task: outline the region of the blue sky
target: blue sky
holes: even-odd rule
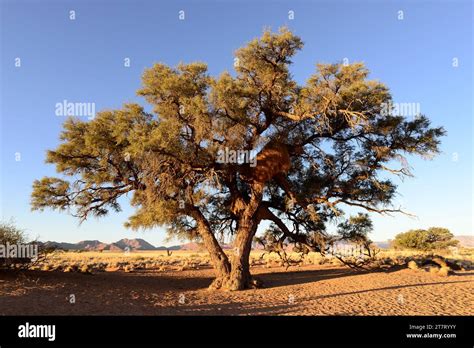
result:
[[[132,210],[125,204],[122,212],[98,220],[92,219],[79,226],[77,220],[67,214],[50,211],[42,213],[30,211],[29,202],[33,180],[55,173],[54,166],[44,164],[45,151],[56,146],[64,117],[55,116],[55,104],[64,100],[74,102],[94,102],[97,110],[118,108],[125,102],[137,102],[146,106],[145,100],[136,96],[143,70],[156,62],[174,65],[180,62],[204,61],[208,63],[210,74],[215,75],[232,68],[234,51],[269,27],[275,30],[285,24],[304,40],[306,46],[294,59],[292,70],[295,79],[302,84],[315,70],[316,62],[364,61],[371,72],[371,77],[386,83],[391,90],[395,103],[416,102],[436,126],[443,125],[449,133],[442,140],[442,154],[431,161],[409,158],[415,177],[400,182],[398,202],[408,211],[418,215],[416,219],[399,215],[392,217],[373,216],[375,227],[372,239],[384,240],[410,228],[446,227],[456,234],[473,234],[472,149],[473,44],[472,39],[473,10],[471,1],[169,1],[42,1],[0,0],[1,20],[1,124],[1,218],[8,220],[12,218],[33,237],[39,236],[43,240],[72,241],[95,239],[110,242],[126,237],[142,237],[154,244],[161,244],[165,234],[159,229],[142,232],[127,231],[122,225]],[[69,20],[70,10],[75,10],[76,20]],[[124,67],[124,58],[130,58],[131,67]],[[184,10],[185,20],[179,20],[179,10]],[[21,67],[15,67],[15,58],[21,58]],[[289,20],[288,11],[294,11],[294,20]],[[459,66],[452,66],[456,57]],[[403,10],[403,21],[398,18]],[[20,161],[14,156],[20,154]]]

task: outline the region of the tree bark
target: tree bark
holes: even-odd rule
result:
[[[211,229],[207,220],[197,208],[193,208],[192,215],[196,221],[198,226],[198,231],[202,239],[205,246],[209,253],[212,264],[216,273],[216,278],[210,286],[211,289],[216,289],[221,288],[224,283],[226,282],[230,275],[231,267],[227,256],[220,246]]]
[[[216,272],[216,278],[210,286],[209,289],[220,289],[233,291],[256,287],[260,286],[259,282],[251,277],[249,260],[253,238],[257,230],[259,222],[258,212],[262,197],[263,187],[258,183],[252,190],[252,194],[249,201],[241,214],[238,224],[236,238],[234,242],[234,253],[230,263],[227,256],[222,249],[214,235],[207,220],[198,208],[193,207],[192,214],[198,225],[198,230],[206,248],[210,255],[211,261]]]
[[[250,265],[249,261],[251,249],[252,241],[257,229],[257,225],[256,221],[251,221],[240,226],[234,244],[234,254],[231,260],[231,271],[225,286],[226,290],[234,291],[257,287],[260,285],[258,281],[252,278],[250,271]]]
[[[234,254],[231,260],[231,271],[223,287],[227,290],[234,291],[257,287],[261,286],[260,282],[255,279],[253,279],[250,273],[250,267],[249,260],[253,238],[257,230],[259,222],[258,215],[258,211],[262,198],[263,186],[257,183],[252,189],[252,194],[249,202],[242,213],[241,218],[239,219],[236,238],[234,242]]]

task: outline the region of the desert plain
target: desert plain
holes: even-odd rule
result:
[[[414,255],[400,252],[396,255],[391,251],[381,252],[380,260],[391,260],[391,267],[383,267],[375,271],[360,271],[351,269],[332,259],[310,254],[301,263],[287,267],[274,255],[264,255],[257,251],[251,254],[251,271],[263,284],[263,288],[232,292],[207,290],[215,275],[206,252],[175,251],[170,255],[163,251],[122,253],[124,252],[56,252],[41,264],[28,271],[0,273],[0,315],[349,315],[474,315],[474,272],[471,249],[456,257],[464,259],[463,269],[451,272],[446,276],[431,268],[414,268],[396,260],[407,260]]]

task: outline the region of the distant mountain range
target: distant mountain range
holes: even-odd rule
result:
[[[204,247],[200,244],[192,242],[179,245],[169,246],[171,247],[160,246],[156,247],[141,238],[129,239],[125,238],[116,242],[108,244],[97,240],[86,240],[75,243],[70,243],[50,241],[42,243],[42,246],[65,250],[76,250],[99,251],[103,250],[110,251],[128,251],[165,250],[178,250],[197,251],[204,250]],[[474,247],[474,236],[466,236],[455,236],[455,239],[459,240],[462,247]],[[388,248],[390,244],[388,240],[384,242],[375,242],[376,245],[381,248]],[[228,249],[233,248],[228,245],[224,245],[223,248]]]
[[[154,246],[148,242],[140,238],[130,239],[125,238],[116,242],[108,244],[97,240],[85,240],[77,243],[73,243],[49,241],[42,243],[43,247],[54,248],[64,250],[73,250],[80,251],[78,250],[95,251],[128,251],[126,250],[135,251],[160,250],[178,250],[197,251],[204,250],[204,247],[200,244],[192,242],[167,247],[165,246]],[[224,244],[224,249],[231,248]]]
[[[470,248],[474,248],[474,236],[472,235],[463,235],[459,236],[455,236],[454,238],[458,240],[459,240],[461,246]]]
[[[181,250],[183,246],[179,245],[169,247],[159,246],[161,247],[156,247],[144,240],[139,238],[131,239],[124,238],[116,242],[108,244],[97,240],[87,240],[81,241],[77,243],[70,243],[50,241],[43,243],[43,246],[48,247],[52,247],[57,249],[68,250],[76,250],[99,251],[106,250],[111,251],[142,250],[140,251],[149,250]]]

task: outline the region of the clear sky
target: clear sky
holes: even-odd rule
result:
[[[56,146],[64,117],[55,116],[55,104],[63,101],[96,103],[96,111],[109,108],[118,108],[125,102],[137,102],[146,106],[145,100],[136,96],[143,70],[156,62],[174,65],[180,62],[204,61],[208,63],[210,74],[216,75],[225,70],[232,70],[234,51],[269,27],[276,30],[285,24],[304,40],[306,47],[295,57],[292,71],[295,79],[302,84],[315,70],[316,62],[364,61],[371,72],[371,77],[386,83],[391,90],[395,103],[419,103],[421,112],[429,117],[436,126],[443,125],[449,134],[442,139],[442,154],[431,161],[409,158],[415,177],[400,181],[398,202],[408,211],[418,215],[415,219],[404,216],[386,217],[373,216],[375,224],[372,240],[385,240],[409,228],[447,227],[456,235],[473,233],[473,193],[472,189],[473,151],[473,64],[473,10],[471,1],[249,1],[43,1],[1,0],[1,62],[1,219],[13,219],[33,237],[39,236],[43,240],[70,241],[93,239],[110,242],[126,237],[141,237],[156,245],[162,244],[164,233],[159,229],[142,232],[128,231],[122,226],[132,209],[125,203],[122,213],[97,220],[93,219],[81,225],[71,216],[53,211],[31,212],[29,204],[32,182],[46,175],[55,175],[54,166],[44,164],[45,151]],[[184,10],[185,20],[179,20],[179,10]],[[130,58],[130,67],[124,67],[124,58]],[[70,19],[70,10],[75,11],[75,20]],[[294,19],[289,19],[289,11],[294,11]],[[20,57],[21,67],[15,65]]]

